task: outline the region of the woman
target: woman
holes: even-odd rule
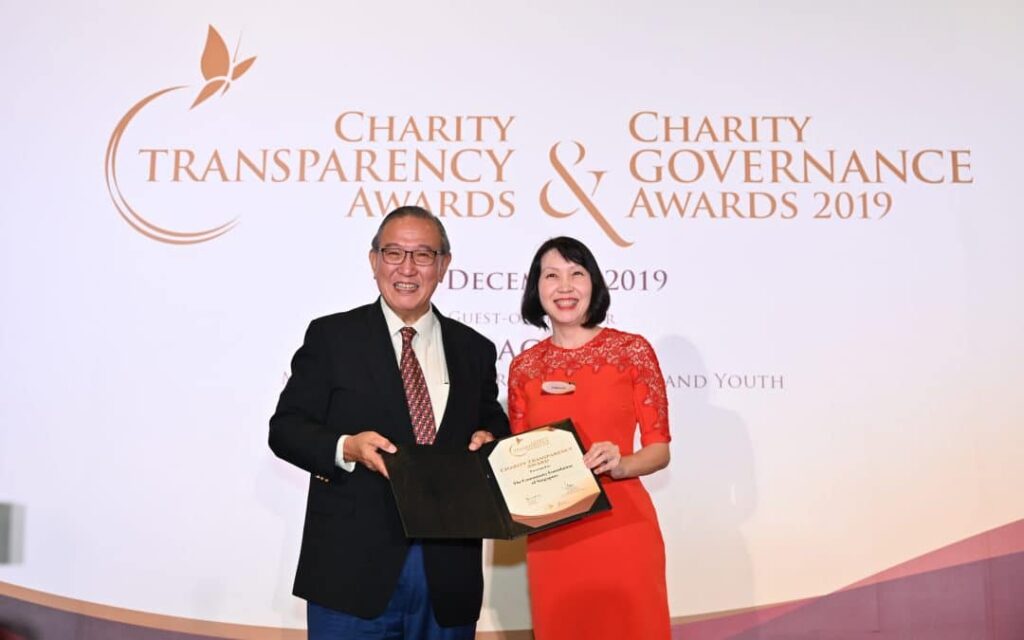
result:
[[[600,478],[613,510],[529,536],[527,548],[528,577],[535,637],[539,640],[594,638],[655,640],[670,637],[663,542],[653,505],[638,477],[664,468],[669,461],[666,389],[654,351],[643,337],[600,326],[605,318],[611,298],[595,258],[587,247],[573,238],[557,237],[542,244],[532,261],[522,301],[522,317],[527,323],[546,328],[545,315],[551,324],[552,336],[514,358],[509,374],[509,412],[513,434],[568,417],[573,421],[586,450],[584,461]],[[634,435],[639,425],[642,447],[633,452]]]

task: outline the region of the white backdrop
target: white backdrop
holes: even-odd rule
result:
[[[523,275],[535,247],[550,235],[569,234],[588,242],[615,285],[609,325],[644,334],[655,346],[670,388],[673,465],[648,481],[666,536],[671,612],[680,617],[821,595],[938,547],[1022,518],[1022,323],[1019,195],[1021,10],[1017,3],[629,3],[312,3],[287,9],[239,2],[0,4],[2,78],[0,240],[0,500],[24,509],[17,561],[0,567],[0,581],[70,598],[187,618],[278,627],[302,627],[303,607],[290,593],[302,521],[306,476],[271,456],[265,427],[306,324],[313,317],[368,302],[376,294],[365,255],[385,200],[410,194],[443,215],[455,249],[450,281],[434,298],[442,311],[474,326],[498,344],[500,375],[525,342],[543,335],[516,322]],[[520,545],[489,546],[483,630],[530,627]],[[200,64],[212,24],[232,61],[208,55],[207,76],[221,76],[256,58],[229,87],[189,109],[206,82]],[[196,244],[170,244],[207,229],[237,220],[225,234]],[[432,164],[447,158],[443,177],[413,170],[417,152]],[[833,154],[836,172],[802,171],[804,153],[821,163]],[[906,179],[875,164],[908,157]],[[262,178],[237,157],[260,158],[270,158]],[[369,123],[396,121],[395,137]]]

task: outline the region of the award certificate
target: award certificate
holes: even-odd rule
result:
[[[406,445],[398,448],[397,453],[384,455],[393,494],[407,537],[427,539],[486,538],[509,539],[558,526],[611,509],[611,505],[599,482],[583,461],[583,449],[571,420],[567,419],[486,444],[476,451],[468,451],[464,446]]]
[[[532,528],[540,527],[589,511],[602,492],[594,475],[584,464],[582,452],[572,431],[544,426],[500,441],[488,457],[489,464],[506,503],[509,515],[513,521]]]

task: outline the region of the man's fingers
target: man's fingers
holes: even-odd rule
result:
[[[370,470],[379,473],[387,478],[388,476],[387,469],[381,456],[376,447],[369,444],[363,452],[363,464]]]
[[[375,448],[373,451],[367,453],[367,459],[366,464],[368,468],[381,474],[386,478],[388,478],[387,470],[382,458]]]
[[[491,433],[485,430],[478,430],[472,434],[470,442],[468,447],[470,451],[477,451],[482,445],[492,441],[496,438]]]
[[[397,449],[393,443],[392,443],[386,438],[375,433],[371,443],[375,449],[379,449],[388,453],[395,453]]]
[[[348,438],[345,443],[345,459],[361,463],[370,470],[381,474],[387,477],[387,471],[379,452],[395,453],[397,449],[395,445],[386,438],[375,431],[365,431]]]

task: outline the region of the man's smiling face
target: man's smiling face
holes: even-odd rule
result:
[[[400,264],[387,264],[378,250],[371,250],[369,256],[371,266],[379,291],[390,308],[407,324],[411,324],[429,310],[431,297],[437,286],[444,277],[451,259],[451,255],[437,255],[433,264],[425,266],[415,265],[412,254],[406,254]],[[387,223],[381,233],[379,243],[381,249],[393,248],[405,251],[427,250],[440,251],[442,242],[437,226],[429,220],[409,216],[395,219]]]

